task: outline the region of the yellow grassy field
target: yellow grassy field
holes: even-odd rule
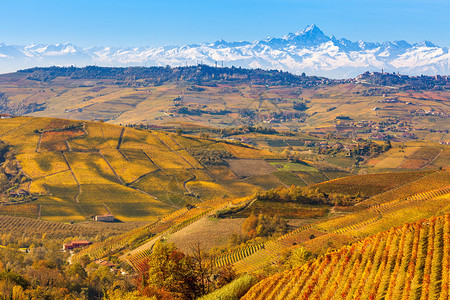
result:
[[[68,201],[72,202],[77,193],[78,189],[77,184],[69,170],[67,170],[62,172],[51,175],[37,179],[35,179],[31,182],[30,189],[30,193],[45,194],[52,193],[56,197],[61,197],[60,200],[65,199]]]
[[[187,148],[193,148],[202,146],[206,143],[211,143],[211,141],[198,139],[195,139],[188,136],[183,136],[173,135],[172,138],[179,143],[182,147]]]
[[[223,147],[228,151],[238,158],[248,158],[248,159],[265,157],[268,156],[272,156],[273,154],[272,152],[265,150],[261,150],[252,148],[248,148],[236,145],[226,143],[222,143]]]
[[[193,157],[185,150],[178,150],[177,152],[188,164],[194,168],[201,169],[204,167],[198,162],[198,160]]]
[[[9,132],[33,120],[32,118],[22,117],[18,117],[20,118],[6,119],[0,119],[0,136],[6,135]]]
[[[221,196],[229,197],[230,196],[230,191],[225,188],[221,185],[219,184],[207,181],[191,181],[186,184],[189,190],[193,191],[196,194],[201,196],[202,197]]]
[[[118,144],[119,137],[122,130],[120,126],[96,122],[90,122],[86,123],[85,127],[87,135],[80,138],[69,141],[69,143],[72,149],[105,149],[116,148]]]
[[[158,167],[165,169],[186,169],[191,167],[185,160],[176,153],[169,150],[164,151],[164,149],[153,148],[148,147],[144,151],[152,160]]]
[[[87,217],[76,204],[67,204],[58,202],[58,199],[54,197],[46,197],[45,202],[41,204],[41,219],[44,220],[63,222],[77,221],[77,222],[81,221],[85,221]]]
[[[209,181],[213,180],[204,170],[198,169],[191,169],[190,172],[194,174],[195,174],[197,180],[204,181]]]
[[[239,197],[243,197],[251,195],[261,188],[251,184],[244,182],[223,182],[220,184],[208,181],[196,181],[191,181],[186,184],[189,189],[190,190],[204,199],[211,199],[215,197],[230,198]]]
[[[39,128],[43,128],[48,123],[45,119],[43,120],[34,118],[29,121],[13,130],[12,130],[0,137],[4,142],[14,146],[15,153],[28,153],[33,152],[36,150],[40,134],[34,133],[34,129]]]
[[[19,153],[16,157],[24,171],[29,177],[33,179],[49,175],[69,169],[61,154],[57,152],[32,152],[30,153]]]
[[[402,164],[406,157],[412,154],[417,150],[420,148],[418,147],[406,147],[406,148],[402,150],[402,152],[401,153],[399,148],[395,148],[390,150],[384,154],[384,158],[380,160],[377,164],[374,165],[374,167],[383,169],[384,168],[398,168]]]
[[[101,184],[118,183],[118,181],[114,174],[111,170],[108,165],[98,153],[81,153],[69,152],[64,154],[65,155],[72,169],[80,184]]]
[[[170,135],[163,132],[157,131],[152,131],[152,135],[153,134],[159,139],[169,148],[173,150],[179,150],[183,149],[181,147]]]
[[[110,148],[101,150],[101,152],[111,165],[114,169],[118,175],[124,182],[129,183],[134,181],[140,177],[148,173],[158,170],[158,168],[146,157],[142,151],[134,149],[126,150],[122,150],[127,159],[125,159],[123,155],[119,153],[118,149],[112,149]]]

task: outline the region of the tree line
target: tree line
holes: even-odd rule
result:
[[[302,204],[325,205],[330,205],[349,206],[360,202],[365,199],[360,195],[347,195],[336,193],[324,193],[318,190],[320,189],[306,188],[292,185],[290,188],[280,187],[275,188],[259,194],[255,197],[260,201],[277,202],[293,202]]]

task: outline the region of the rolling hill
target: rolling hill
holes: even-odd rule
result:
[[[112,213],[121,221],[144,221],[151,222],[185,205],[196,205],[215,198],[232,198],[252,195],[255,191],[283,184],[270,174],[277,170],[263,159],[281,158],[278,154],[232,141],[193,137],[149,130],[142,130],[97,122],[86,122],[60,119],[20,117],[0,120],[0,139],[9,145],[26,179],[16,187],[37,198],[37,200],[25,203],[12,210],[12,206],[3,206],[0,210],[4,213],[30,216],[49,220],[72,221],[80,221],[88,219],[97,214]],[[244,163],[251,171],[237,167]]]
[[[449,295],[449,277],[450,215],[426,219],[411,223],[377,234],[351,246],[346,246],[335,252],[329,253],[302,267],[293,269],[270,277],[256,284],[242,299],[350,299],[358,298],[365,299],[447,299]]]
[[[329,140],[327,134],[354,140],[358,139],[387,140],[402,142],[423,139],[441,143],[448,142],[448,102],[450,98],[447,77],[411,77],[394,74],[380,73],[365,74],[351,80],[332,80],[320,77],[298,76],[284,72],[231,68],[216,68],[201,65],[193,67],[167,68],[104,68],[97,67],[77,68],[35,68],[16,73],[0,75],[0,110],[4,113],[83,120],[102,120],[108,123],[169,128],[185,127],[195,132],[203,131],[216,136],[228,135],[235,129],[249,127],[280,132],[299,132],[309,135],[308,142]],[[266,146],[293,147],[305,144],[295,140],[279,139],[267,142]],[[420,163],[420,160],[413,160],[405,167]]]
[[[403,77],[395,74],[366,73],[353,80],[337,80],[288,74],[283,72],[198,66],[183,68],[37,68],[0,76],[0,138],[1,178],[0,233],[18,235],[23,229],[34,237],[47,236],[51,239],[88,238],[95,243],[70,257],[73,264],[106,259],[125,266],[134,274],[144,273],[155,244],[161,241],[175,244],[183,252],[190,255],[194,244],[207,253],[211,269],[232,268],[238,274],[257,274],[263,277],[287,268],[282,259],[299,248],[319,257],[317,261],[264,280],[247,295],[272,298],[337,292],[347,297],[366,295],[397,297],[400,292],[394,277],[402,270],[409,273],[407,257],[413,251],[408,243],[414,241],[417,225],[401,225],[427,218],[439,217],[423,223],[435,224],[432,230],[420,231],[422,256],[417,253],[420,266],[433,270],[429,289],[416,286],[418,281],[429,280],[421,275],[409,283],[409,295],[445,295],[444,276],[435,260],[443,259],[445,250],[430,248],[433,258],[425,259],[425,249],[432,242],[441,247],[445,231],[442,215],[450,212],[450,184],[448,134],[448,103],[450,96],[443,77]],[[258,214],[279,216],[286,220],[286,231],[271,236],[235,239],[247,217]],[[401,245],[404,257],[387,252],[385,262],[391,265],[390,278],[381,278],[375,264],[365,264],[367,257],[356,253],[381,252]],[[376,289],[348,284],[340,286],[335,279],[344,274],[382,280]],[[118,221],[109,225],[92,221],[93,216],[112,213]],[[343,266],[342,258],[351,260],[353,274],[333,266]],[[330,279],[335,281],[331,288],[322,283]],[[261,197],[266,193],[280,197]],[[295,197],[286,197],[290,193],[300,193]],[[303,279],[288,282],[295,276]]]

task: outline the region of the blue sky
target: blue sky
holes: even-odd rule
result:
[[[60,43],[70,42],[82,46],[146,46],[179,45],[224,39],[230,41],[263,39],[269,36],[280,37],[290,32],[294,32],[314,23],[328,35],[352,40],[379,41],[404,39],[410,42],[429,40],[441,46],[450,46],[450,0],[308,0],[164,0],[158,1],[146,0],[7,0],[0,0],[0,41],[7,44]]]

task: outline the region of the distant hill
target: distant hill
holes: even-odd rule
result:
[[[27,74],[27,79],[41,81],[48,81],[60,77],[68,77],[72,79],[110,79],[118,81],[116,84],[131,84],[143,86],[158,84],[163,84],[169,82],[189,82],[193,84],[205,85],[207,86],[221,83],[232,84],[256,84],[279,85],[288,85],[309,87],[324,83],[341,82],[313,76],[301,76],[286,72],[275,70],[249,69],[230,67],[221,68],[204,65],[188,67],[150,67],[146,68],[142,67],[106,67],[88,66],[83,68],[69,67],[60,67],[34,68],[18,71]]]
[[[186,67],[130,67],[126,68],[116,67],[105,67],[89,66],[81,68],[71,67],[59,67],[35,68],[20,70],[19,73],[27,73],[27,79],[46,82],[59,77],[67,77],[71,79],[113,79],[116,84],[140,86],[144,86],[174,82],[185,82],[207,86],[219,84],[261,84],[275,86],[289,85],[307,88],[319,85],[339,84],[356,81],[381,86],[392,86],[415,90],[426,89],[442,90],[450,89],[450,76],[412,76],[389,73],[367,72],[358,76],[353,80],[336,80],[315,76],[297,75],[287,72],[276,70],[250,69],[230,67],[213,67],[206,65]]]
[[[203,65],[188,67],[141,67],[119,68],[90,66],[82,68],[66,67],[32,68],[9,74],[0,75],[0,113],[84,120],[101,120],[116,124],[169,126],[176,127],[183,124],[222,129],[229,127],[246,126],[261,127],[283,131],[305,131],[314,132],[323,136],[330,132],[352,134],[353,139],[359,137],[381,140],[398,140],[422,138],[428,132],[446,133],[450,128],[446,119],[450,114],[447,103],[450,98],[450,78],[443,76],[411,76],[388,73],[365,73],[354,79],[334,80],[321,77],[296,75],[275,70],[212,67]],[[441,136],[439,142],[447,141]]]

